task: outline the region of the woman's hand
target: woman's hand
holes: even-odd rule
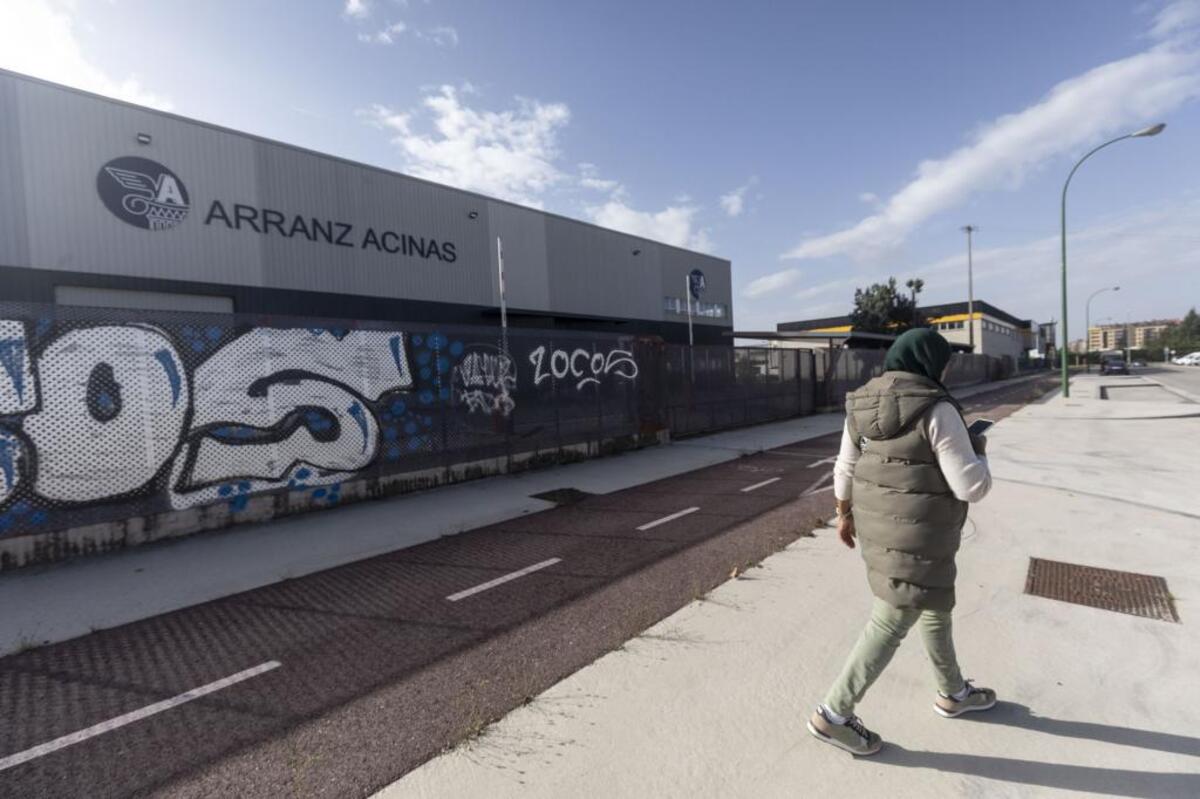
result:
[[[853,516],[848,514],[845,515],[839,514],[837,522],[837,531],[841,540],[849,549],[855,549],[855,543],[856,531]]]

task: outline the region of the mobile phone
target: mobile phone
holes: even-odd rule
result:
[[[974,421],[968,427],[968,432],[973,436],[978,436],[982,435],[996,423],[992,420],[980,418]]]

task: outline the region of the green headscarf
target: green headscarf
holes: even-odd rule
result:
[[[884,364],[885,370],[908,372],[926,377],[941,386],[941,376],[951,358],[952,352],[949,342],[937,332],[928,328],[915,328],[907,331],[899,336],[887,351]]]

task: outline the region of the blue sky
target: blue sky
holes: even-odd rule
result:
[[[966,299],[964,223],[976,224],[976,295],[1018,315],[1043,321],[1058,317],[1058,202],[1062,182],[1074,159],[1104,139],[1163,120],[1169,127],[1160,137],[1122,142],[1092,159],[1077,175],[1070,195],[1072,336],[1082,332],[1083,297],[1094,288],[1120,283],[1123,291],[1096,299],[1092,316],[1117,320],[1179,316],[1200,299],[1200,1],[876,2],[473,2],[469,0],[331,0],[185,3],[142,0],[0,0],[0,66],[327,152],[430,178],[726,257],[733,261],[735,322],[740,329],[772,327],[778,321],[848,312],[854,287],[888,277],[924,277],[927,303]]]

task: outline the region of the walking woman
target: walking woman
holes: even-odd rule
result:
[[[884,373],[847,397],[847,417],[834,475],[839,537],[851,549],[857,536],[866,563],[868,582],[875,597],[871,616],[838,678],[807,724],[813,736],[859,756],[878,753],[883,741],[854,715],[855,707],[891,659],[909,629],[916,624],[933,665],[937,688],[933,709],[944,718],[994,707],[996,693],[963,680],[952,641],[951,612],[955,602],[955,558],[969,503],[984,498],[991,486],[984,436],[970,437],[958,405],[940,381],[951,356],[950,344],[936,331],[922,328],[902,333],[887,352]]]

